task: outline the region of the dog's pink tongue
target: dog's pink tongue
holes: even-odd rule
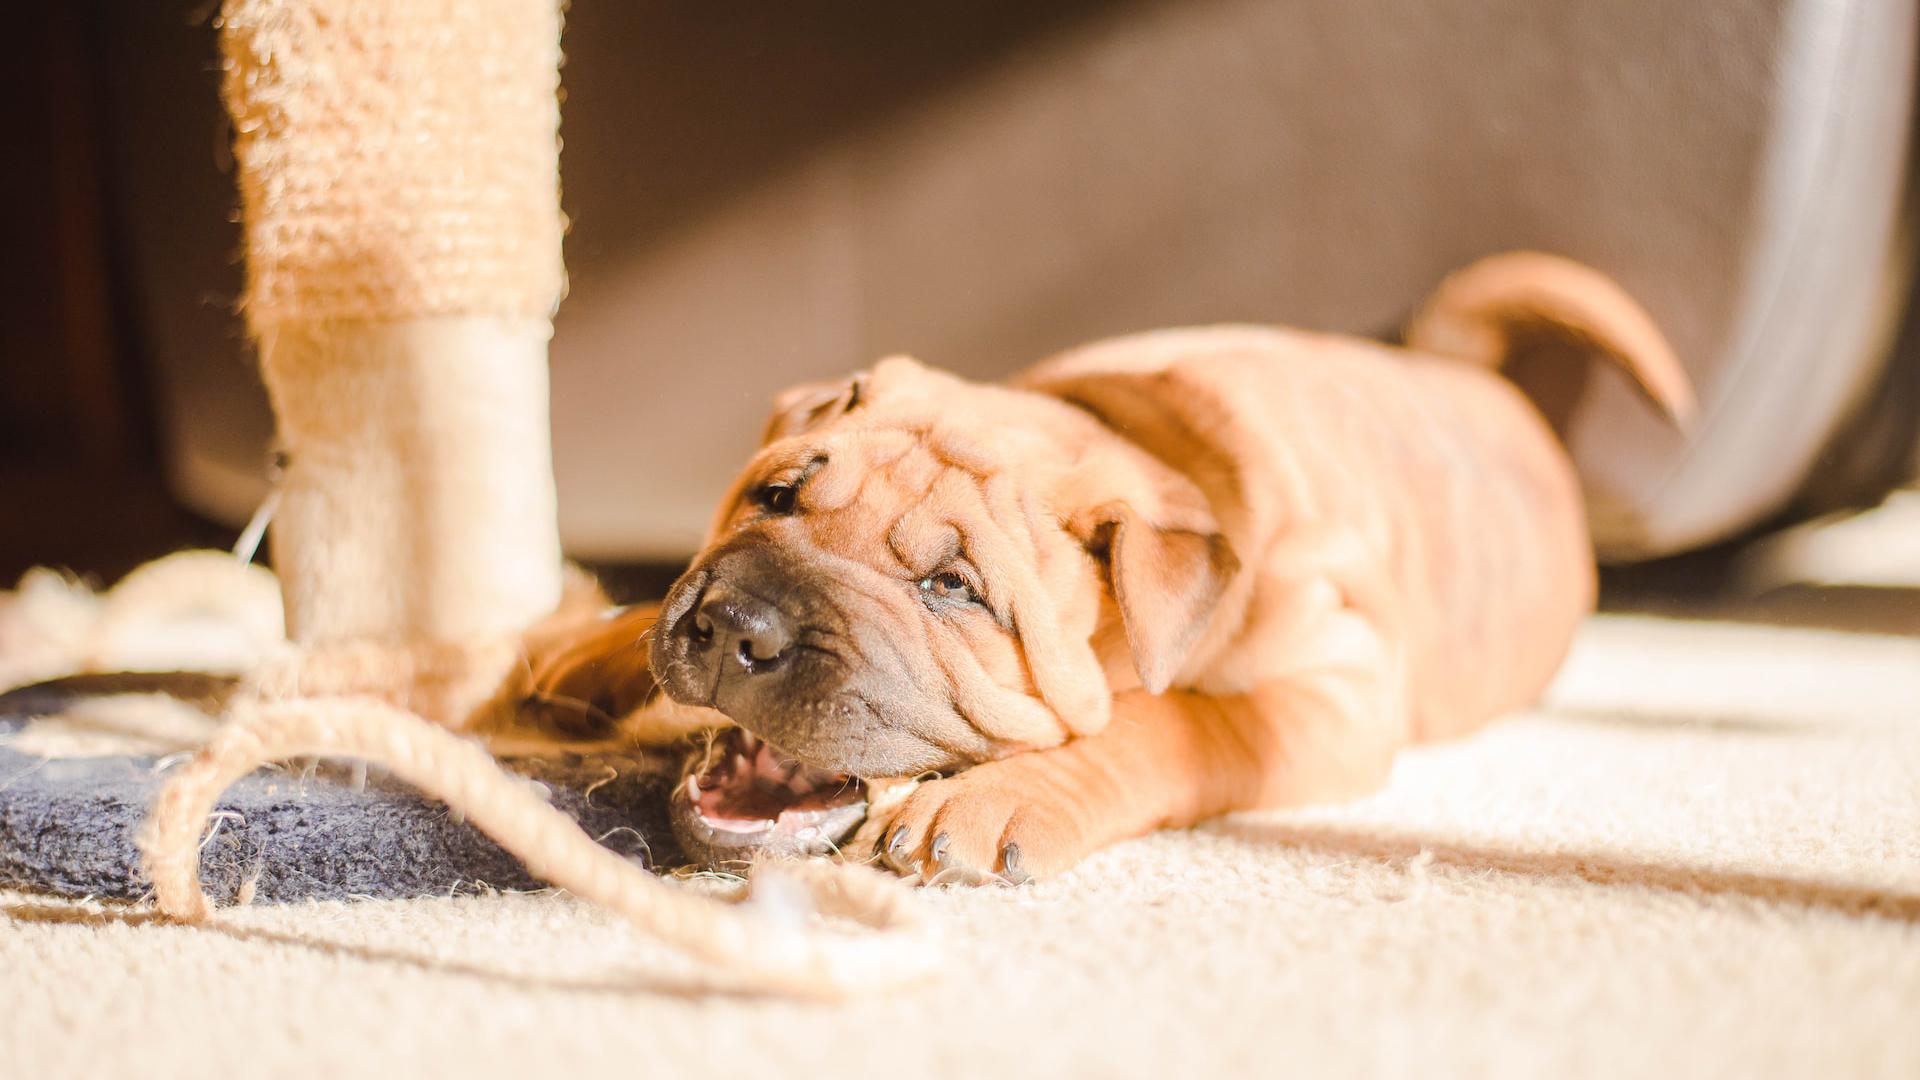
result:
[[[814,769],[783,754],[770,745],[742,729],[715,747],[716,763],[704,773],[689,777],[689,794],[701,814],[716,826],[743,830],[765,828],[778,821],[784,812],[823,809],[846,802],[846,797],[857,785],[848,777]]]

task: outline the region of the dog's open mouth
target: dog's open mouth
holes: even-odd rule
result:
[[[866,788],[859,779],[816,769],[798,761],[743,728],[722,729],[690,755],[672,799],[672,818],[676,834],[690,860],[714,866],[747,860],[759,855],[823,854],[829,852],[861,823],[867,808]]]

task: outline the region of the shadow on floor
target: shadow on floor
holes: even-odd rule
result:
[[[1822,724],[1779,718],[1759,718],[1719,712],[1688,712],[1670,709],[1651,709],[1620,705],[1597,707],[1549,703],[1538,708],[1539,718],[1602,727],[1639,729],[1651,733],[1704,733],[1775,737],[1815,735],[1832,730]]]
[[[1794,877],[1729,871],[1645,860],[1610,852],[1531,852],[1460,843],[1417,834],[1376,830],[1372,831],[1228,818],[1202,827],[1208,832],[1253,844],[1280,845],[1330,856],[1400,862],[1426,853],[1435,864],[1471,871],[1490,871],[1542,879],[1572,879],[1601,886],[1656,889],[1708,901],[1726,899],[1747,900],[1769,905],[1808,908],[1857,917],[1876,917],[1920,926],[1920,894]]]
[[[573,976],[541,974],[450,958],[433,949],[429,941],[418,951],[327,939],[323,934],[295,933],[216,922],[199,926],[177,925],[149,907],[128,905],[92,906],[26,900],[0,903],[0,919],[25,924],[95,928],[110,926],[168,926],[173,932],[215,934],[237,941],[303,949],[332,957],[385,966],[396,966],[428,973],[518,986],[596,995],[662,994],[670,996],[722,996],[748,998],[762,996],[761,992],[722,985],[697,976],[631,968],[600,974]],[[316,918],[311,925],[323,931],[328,924]]]
[[[1602,610],[1683,619],[1744,622],[1792,628],[1817,629],[1859,633],[1920,636],[1920,588],[1825,585],[1793,585],[1747,598],[1616,588],[1603,598]]]

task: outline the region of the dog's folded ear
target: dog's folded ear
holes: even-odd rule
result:
[[[1145,689],[1156,694],[1166,690],[1205,631],[1223,592],[1239,568],[1239,561],[1226,538],[1218,532],[1156,526],[1123,503],[1104,506],[1091,517],[1093,527],[1087,539],[1090,550],[1104,558],[1136,671]]]
[[[855,375],[851,380],[842,379],[801,384],[783,391],[775,398],[773,411],[763,432],[762,446],[803,433],[826,419],[847,412],[859,404],[868,378],[864,373]]]

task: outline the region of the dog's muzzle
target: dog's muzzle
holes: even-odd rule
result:
[[[874,639],[886,624],[870,619],[860,625],[835,599],[834,584],[762,536],[749,532],[712,551],[673,586],[655,629],[651,663],[661,688],[677,702],[714,708],[796,760],[818,769],[869,777],[906,775],[953,764],[953,756],[908,729],[917,697],[925,693],[898,670],[885,643]]]
[[[679,580],[670,593],[656,635],[652,660],[657,679],[668,694],[680,702],[714,708],[809,764],[830,769],[844,768],[836,749],[845,742],[852,716],[835,704],[845,698],[849,672],[836,644],[844,638],[845,620],[822,589],[808,582],[803,570],[782,557],[772,544],[749,537],[722,547]]]

